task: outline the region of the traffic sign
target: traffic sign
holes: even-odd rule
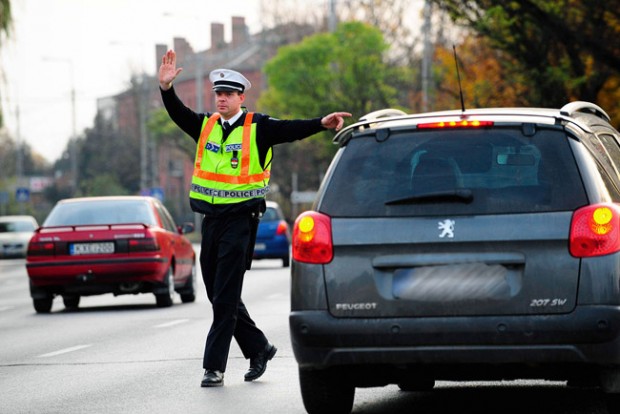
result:
[[[317,195],[317,191],[293,191],[291,194],[291,202],[296,203],[313,203]]]
[[[28,188],[22,187],[20,187],[16,189],[16,201],[19,202],[28,202],[30,199],[30,192]]]
[[[150,195],[160,200],[160,201],[164,201],[164,191],[162,187],[154,187],[150,189]]]

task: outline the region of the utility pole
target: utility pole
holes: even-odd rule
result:
[[[423,37],[423,50],[422,73],[422,112],[426,112],[430,109],[429,95],[430,75],[430,71],[432,56],[432,45],[431,41],[432,31],[432,5],[430,0],[426,0],[423,9],[423,14],[424,22],[422,27]]]
[[[148,189],[148,148],[148,144],[146,124],[146,96],[148,92],[143,73],[138,77],[134,77],[134,91],[138,106],[140,149],[140,193]]]
[[[19,102],[16,108],[16,136],[17,156],[16,163],[17,187],[19,188],[23,186],[23,174],[24,176],[23,167],[23,146],[21,137],[20,124],[20,117]],[[19,201],[19,210],[20,214],[24,214],[24,203]]]
[[[72,184],[73,196],[76,192],[78,187],[78,173],[77,150],[77,136],[76,113],[76,94],[74,82],[73,63],[74,62],[70,61],[71,69],[71,99],[72,121],[72,136],[70,140],[70,154],[71,162],[72,180]]]
[[[335,32],[337,24],[336,9],[336,0],[329,0],[329,8],[328,25],[328,29],[331,33]]]
[[[20,113],[19,104],[17,104],[16,111],[16,143],[17,149],[16,168],[17,182],[17,186],[21,186],[23,178],[23,147],[21,138],[20,123]]]

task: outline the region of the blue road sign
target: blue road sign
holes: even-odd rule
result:
[[[159,187],[154,187],[150,189],[150,195],[160,200],[160,201],[164,201],[164,192],[163,188]]]
[[[19,202],[28,202],[30,199],[30,192],[28,188],[22,187],[20,187],[16,189],[16,201]]]

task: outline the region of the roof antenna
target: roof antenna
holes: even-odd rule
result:
[[[455,63],[457,75],[458,83],[459,85],[460,99],[462,111],[465,112],[465,107],[464,103],[463,92],[461,84],[460,74],[459,69],[458,62],[455,45],[453,43],[453,48]]]

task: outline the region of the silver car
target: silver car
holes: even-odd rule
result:
[[[610,126],[608,114],[592,103],[575,102],[558,109],[483,109],[408,115],[394,110],[371,114],[340,132],[334,140],[340,147],[324,179],[312,210],[297,217],[293,233],[290,329],[304,404],[308,413],[348,413],[353,406],[355,388],[396,384],[403,390],[431,390],[438,379],[455,381],[544,378],[598,386],[608,393],[610,406],[617,406],[620,394],[620,133]]]
[[[39,227],[37,221],[34,217],[26,215],[12,215],[8,216],[0,216],[0,258],[19,257],[25,257],[27,251],[28,243],[35,230]]]

